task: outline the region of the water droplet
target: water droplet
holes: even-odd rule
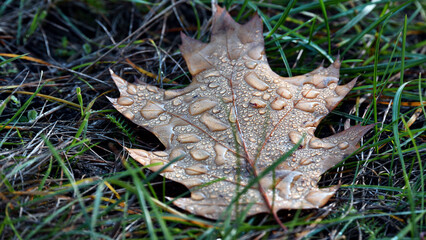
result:
[[[308,165],[312,163],[313,163],[311,159],[307,158],[303,159],[299,162],[301,165]]]
[[[145,119],[150,120],[158,117],[161,113],[165,112],[165,110],[163,108],[163,104],[161,104],[157,102],[152,101],[148,101],[146,105],[140,110],[141,114]]]
[[[347,149],[349,147],[349,143],[347,142],[342,142],[338,144],[338,147],[342,150]]]
[[[281,99],[277,98],[270,104],[270,105],[272,109],[276,110],[280,110],[284,109],[287,104],[286,103],[286,102]]]
[[[229,116],[229,118],[228,118],[230,122],[235,123],[236,121],[236,115],[235,110],[232,106]]]
[[[123,97],[125,96],[118,98],[117,103],[123,106],[128,106],[133,104],[134,102],[134,100],[133,99],[129,97]]]
[[[261,59],[263,54],[264,54],[264,49],[263,45],[259,45],[249,50],[247,54],[248,54],[249,57],[255,60],[257,60]]]
[[[259,79],[257,75],[253,72],[249,72],[251,73],[246,74],[244,78],[245,82],[252,87],[258,90],[263,91],[269,88],[269,87],[266,83]]]
[[[200,201],[204,199],[205,199],[205,195],[199,192],[192,192],[191,195],[191,199],[195,201]]]
[[[182,100],[178,98],[174,99],[172,103],[174,106],[178,106],[182,104]]]
[[[267,93],[266,93],[262,96],[262,100],[263,99],[267,101],[271,98],[271,94]]]
[[[155,151],[151,153],[159,157],[167,157],[168,155],[168,153],[163,151]]]
[[[327,143],[323,141],[320,139],[316,138],[312,138],[309,143],[309,147],[315,149],[323,148],[325,149],[329,149],[334,147],[336,145],[329,143]]]
[[[196,164],[185,169],[185,172],[189,175],[196,175],[205,174],[207,171],[208,170],[206,166],[205,165],[200,163],[201,164]]]
[[[147,90],[151,92],[156,93],[158,92],[158,88],[154,86],[150,85],[147,85]]]
[[[211,82],[211,84],[210,82],[208,86],[211,88],[216,88],[220,86],[219,83],[215,82]]]
[[[214,147],[216,154],[215,162],[217,165],[221,165],[225,164],[225,157],[227,150],[228,152],[227,148],[218,143],[216,143]]]
[[[125,111],[121,113],[127,118],[131,120],[135,119],[134,118],[134,114],[129,110],[125,110]]]
[[[200,161],[204,160],[210,157],[209,153],[207,151],[200,149],[194,149],[190,151],[190,153],[191,157],[195,160]]]
[[[300,110],[313,113],[315,110],[315,106],[320,105],[320,103],[318,102],[312,102],[298,101],[296,105],[295,104],[295,108]]]
[[[180,160],[184,158],[186,154],[186,152],[181,148],[175,148],[170,152],[169,159],[171,161],[176,160],[176,159]]]
[[[291,131],[289,134],[290,141],[294,144],[297,144],[302,138],[303,137],[300,133],[295,131]],[[305,146],[304,141],[304,139],[301,143],[302,147],[304,144]]]
[[[207,111],[211,109],[217,105],[217,102],[211,100],[207,98],[202,98],[204,99],[199,99],[192,103],[189,107],[189,113],[194,116],[195,115],[197,115]]]
[[[199,136],[193,133],[188,133],[186,134],[182,134],[177,137],[177,140],[181,143],[195,143],[200,141],[202,139]]]
[[[260,99],[258,98],[252,98],[249,103],[251,107],[256,108],[264,108],[266,105],[266,103]]]
[[[303,91],[302,92],[302,96],[306,98],[311,99],[316,98],[320,93],[319,91],[313,90],[305,90]]]
[[[207,78],[212,77],[216,77],[220,76],[220,73],[217,71],[210,71],[212,72],[208,72],[207,75],[206,73],[204,77]]]
[[[137,93],[137,87],[133,84],[129,83],[127,86],[127,93],[134,95]]]
[[[200,121],[211,131],[222,131],[227,129],[229,127],[224,123],[222,122],[218,119],[207,113],[205,113],[201,116]]]
[[[186,187],[190,188],[201,185],[205,182],[202,179],[198,178],[189,178],[187,179],[180,180],[178,181],[186,186]]]
[[[283,87],[281,87],[277,89],[277,94],[284,98],[289,99],[293,98],[292,97],[292,96],[291,92],[287,89]]]
[[[244,63],[247,68],[252,69],[256,68],[257,64],[255,61],[247,61]]]
[[[226,103],[228,103],[232,102],[232,97],[223,97],[223,101]]]

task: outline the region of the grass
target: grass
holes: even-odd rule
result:
[[[162,148],[156,138],[119,115],[104,96],[118,97],[107,71],[111,68],[125,78],[157,83],[167,88],[183,86],[190,82],[190,76],[178,49],[180,31],[207,42],[209,34],[210,1],[143,1],[139,0],[117,1],[62,1],[6,0],[0,8],[0,238],[5,239],[99,239],[126,239],[131,238],[154,239],[258,239],[293,238],[316,239],[322,238],[399,239],[424,239],[426,234],[425,179],[426,151],[425,92],[426,6],[424,1],[306,1],[221,1],[221,5],[230,8],[232,16],[242,22],[247,21],[256,12],[263,20],[267,56],[271,67],[282,76],[296,75],[308,72],[325,60],[327,66],[339,53],[342,59],[341,82],[345,83],[358,76],[358,84],[338,108],[321,123],[316,136],[327,136],[332,128],[340,132],[346,123],[380,123],[362,141],[363,149],[323,175],[322,186],[343,184],[336,195],[325,207],[316,210],[282,211],[278,214],[289,231],[282,230],[270,215],[264,214],[245,219],[244,215],[234,220],[215,221],[190,215],[171,205],[166,196],[175,197],[185,195],[186,189],[138,166],[123,150],[123,146],[153,150]]]

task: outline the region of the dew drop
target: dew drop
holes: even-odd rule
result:
[[[134,102],[134,100],[132,98],[128,97],[120,97],[119,99],[118,97],[117,103],[123,106],[128,106],[133,104]]]

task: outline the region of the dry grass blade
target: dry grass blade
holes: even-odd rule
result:
[[[48,66],[52,66],[51,64],[43,60],[28,56],[14,54],[8,53],[0,53],[0,56],[15,58],[16,57],[20,59],[22,59],[34,62],[44,65]]]

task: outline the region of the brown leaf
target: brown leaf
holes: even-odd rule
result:
[[[135,85],[127,82],[111,72],[112,77],[122,95],[117,99],[108,98],[117,110],[135,123],[153,132],[166,147],[164,152],[151,152],[135,149],[127,149],[132,157],[144,165],[158,163],[149,168],[155,171],[159,170],[162,164],[177,158],[179,159],[161,173],[166,178],[179,182],[191,189],[191,197],[174,200],[176,205],[192,213],[210,218],[219,218],[237,193],[236,188],[241,189],[301,140],[301,147],[276,168],[274,174],[270,173],[260,180],[259,184],[250,188],[239,200],[239,206],[243,208],[253,203],[247,215],[263,212],[277,211],[281,209],[316,208],[323,206],[339,187],[320,189],[316,186],[320,175],[357,149],[358,140],[373,126],[355,126],[332,136],[321,139],[315,137],[314,132],[320,122],[347,94],[355,84],[356,80],[338,87],[340,63],[338,59],[328,68],[320,67],[307,74],[288,78],[277,75],[270,69],[265,55],[261,19],[257,16],[243,26],[236,23],[226,11],[219,7],[214,16],[211,40],[208,44],[190,38],[182,34],[181,52],[193,77],[192,83],[184,89],[174,90],[164,90],[147,84]],[[223,180],[208,184],[218,179]],[[208,186],[197,187],[204,184]]]

